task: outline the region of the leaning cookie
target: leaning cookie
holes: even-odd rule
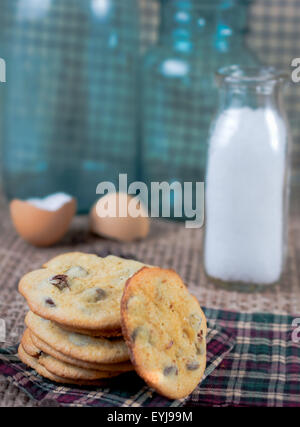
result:
[[[40,375],[45,378],[54,382],[62,384],[68,384],[80,386],[108,386],[108,380],[92,380],[94,381],[86,380],[76,380],[68,378],[61,377],[50,372],[43,366],[39,364],[38,359],[33,357],[26,353],[21,343],[18,349],[18,354],[21,361],[28,366],[36,371]]]
[[[126,280],[141,268],[143,264],[133,260],[124,259],[113,256],[102,258],[92,254],[74,252],[58,256],[44,264],[43,268],[27,274],[20,280],[19,291],[25,298],[31,310],[40,316],[58,323],[79,332],[84,332],[89,335],[115,336],[121,333],[120,303]]]
[[[67,356],[77,359],[92,363],[111,364],[124,362],[129,360],[129,356],[128,349],[124,340],[119,338],[110,339],[106,338],[96,338],[66,331],[61,328],[55,323],[40,317],[31,312],[28,312],[25,318],[26,326],[41,340],[45,342],[55,350]]]
[[[131,362],[127,362],[111,364],[100,364],[82,361],[63,354],[57,351],[50,346],[45,342],[41,340],[28,329],[24,332],[29,335],[25,337],[25,342],[23,342],[24,338],[23,335],[22,344],[28,354],[27,347],[29,340],[29,351],[35,348],[35,353],[28,353],[34,356],[41,352],[41,351],[51,356],[60,361],[68,363],[74,366],[100,371],[125,372],[129,372],[134,370],[133,366]]]
[[[206,365],[206,333],[207,329],[205,316],[195,297],[189,294],[179,275],[173,271],[159,268],[149,268],[145,267],[128,280],[124,292],[121,305],[122,325],[123,334],[129,347],[131,359],[139,375],[152,387],[161,394],[172,399],[177,399],[185,397],[191,393],[201,381]]]

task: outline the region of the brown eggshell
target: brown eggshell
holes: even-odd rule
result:
[[[90,228],[92,232],[98,235],[117,240],[127,242],[133,241],[133,240],[145,238],[149,234],[150,224],[148,216],[140,216],[135,218],[130,216],[122,217],[99,217],[97,213],[97,203],[92,208],[90,214]],[[120,196],[123,200],[126,195],[122,194],[117,194],[117,213],[119,208],[119,200]],[[132,197],[128,195],[127,199],[129,204]],[[114,195],[107,195],[103,198],[108,198]]]
[[[41,209],[25,201],[14,199],[10,204],[10,210],[12,221],[18,234],[25,240],[33,245],[41,247],[45,246],[49,246],[56,243],[64,236],[68,229],[72,219],[76,212],[76,200],[73,199],[63,205],[62,207],[55,211],[50,211]]]

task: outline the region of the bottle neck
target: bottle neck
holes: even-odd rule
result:
[[[221,0],[220,7],[219,18],[216,31],[215,44],[218,51],[226,53],[227,52],[234,49],[238,49],[242,47],[244,43],[244,37],[247,31],[247,27],[248,5],[252,0]]]
[[[226,83],[226,82],[221,85],[219,93],[219,110],[247,108],[246,107],[253,109],[267,109],[280,110],[281,105],[281,101],[282,86],[280,82],[276,82],[254,85],[241,85]]]
[[[201,47],[208,49],[210,42],[213,49],[222,52],[226,52],[242,44],[241,35],[244,31],[246,11],[246,7],[238,2],[242,0],[161,0],[161,15],[160,40],[165,44],[171,45],[176,51],[189,52]]]
[[[220,0],[199,0],[162,0],[161,7],[161,15],[160,38],[164,44],[172,45],[176,51],[188,52],[193,50],[196,45],[201,45],[205,36],[206,40],[209,35],[211,35],[211,41],[217,25],[217,8]]]

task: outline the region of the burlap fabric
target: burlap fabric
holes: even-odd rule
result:
[[[62,242],[54,247],[41,250],[30,246],[17,236],[12,226],[7,211],[2,209],[0,216],[0,318],[5,319],[7,327],[7,340],[12,344],[17,343],[23,331],[23,325],[24,315],[27,309],[26,304],[17,291],[17,285],[21,276],[32,269],[39,268],[45,261],[62,252],[76,250],[98,253],[105,251],[125,255],[129,254],[147,263],[175,269],[183,278],[202,305],[210,308],[243,312],[256,313],[261,312],[266,313],[289,314],[296,317],[300,317],[300,276],[299,272],[300,258],[300,241],[299,198],[294,194],[291,212],[289,240],[289,253],[286,273],[280,285],[274,288],[258,293],[243,293],[225,290],[217,287],[210,283],[205,277],[202,264],[202,230],[185,229],[183,224],[164,221],[153,221],[150,236],[143,241],[127,244],[123,244],[99,238],[88,233],[88,222],[86,217],[79,217],[75,218],[71,229]],[[0,406],[31,406],[32,402],[27,398],[25,394],[0,377]]]

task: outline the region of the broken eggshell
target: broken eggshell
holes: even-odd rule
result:
[[[44,247],[52,245],[56,243],[64,236],[68,229],[72,219],[76,212],[76,208],[77,204],[75,199],[66,195],[65,199],[61,199],[60,205],[53,207],[47,207],[47,203],[43,203],[48,199],[41,199],[23,200],[15,199],[10,202],[10,210],[12,221],[18,234],[26,241],[35,246]]]
[[[145,238],[149,232],[150,224],[147,212],[141,203],[139,206],[139,211],[143,215],[135,217],[130,216],[128,209],[130,203],[133,199],[133,197],[124,193],[114,193],[103,196],[92,208],[90,214],[90,228],[92,232],[98,235],[124,242],[129,242],[138,239]],[[124,217],[117,214],[115,217],[114,209],[118,213],[120,205],[121,203],[125,212]],[[103,209],[105,212],[106,216],[101,216]]]

